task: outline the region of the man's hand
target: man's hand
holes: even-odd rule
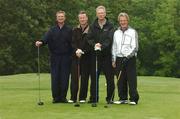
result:
[[[35,44],[35,46],[40,47],[43,43],[40,41],[36,41]]]
[[[116,62],[114,60],[112,63],[112,67],[115,68],[116,68]]]
[[[103,46],[99,43],[96,43],[94,47],[94,50],[97,51],[101,51],[101,46]]]
[[[127,57],[123,57],[121,63],[124,65],[126,65],[129,59]]]
[[[79,59],[83,53],[84,55],[84,53],[81,49],[77,49],[76,51],[76,55]]]

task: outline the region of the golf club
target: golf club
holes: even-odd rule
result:
[[[98,67],[97,54],[97,50],[96,53],[96,60],[95,58],[96,62],[95,60],[96,64],[96,82],[95,80],[96,84],[95,92],[96,92],[95,98],[95,102],[93,102],[91,106],[93,107],[97,107],[97,103],[96,105],[97,101],[97,95],[98,91],[97,90],[98,86],[97,88],[98,84]]]
[[[41,90],[40,85],[41,87],[40,82],[40,51],[38,46],[38,68],[37,66],[38,70],[38,103],[37,104],[41,106],[45,104],[41,101],[41,93],[40,88]]]
[[[78,58],[77,71],[78,85],[78,90],[77,97],[79,97],[79,83],[80,71],[80,58]],[[80,107],[80,105],[78,101],[79,101],[79,98],[78,98],[75,104],[74,103],[74,107]]]
[[[119,74],[115,77],[117,77],[117,82],[119,81],[121,74],[122,70],[120,68]],[[117,83],[116,83],[114,89],[113,93],[111,97],[111,101],[112,100],[115,94],[116,86]],[[104,107],[105,108],[109,108],[111,103],[107,103]]]

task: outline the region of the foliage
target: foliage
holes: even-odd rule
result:
[[[51,26],[55,24],[55,14],[59,9],[66,11],[67,15],[67,22],[71,27],[78,25],[77,15],[80,10],[86,10],[88,14],[90,24],[96,18],[95,9],[98,5],[104,5],[107,10],[107,16],[113,23],[116,29],[118,27],[117,18],[119,12],[127,12],[130,17],[130,26],[136,29],[139,35],[139,43],[138,66],[138,75],[154,75],[163,76],[180,77],[180,29],[179,31],[180,23],[180,0],[111,0],[23,0],[0,0],[0,15],[1,13],[0,22],[0,68],[0,75],[21,73],[30,72],[36,72],[37,68],[37,50],[34,45],[34,43],[37,39],[41,39],[44,34]],[[47,46],[40,49],[41,58],[40,56],[42,72],[49,72],[48,53]]]

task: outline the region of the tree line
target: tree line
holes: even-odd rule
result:
[[[117,17],[120,12],[127,12],[130,17],[130,25],[137,30],[139,37],[139,51],[137,61],[137,67],[138,75],[148,75],[163,76],[180,77],[180,6],[180,0],[0,0],[0,15],[1,13],[0,22],[0,75],[14,74],[21,73],[33,72],[37,72],[37,49],[34,45],[34,43],[37,39],[41,39],[43,35],[49,28],[51,26],[55,24],[55,15],[56,11],[61,10],[66,11],[67,20],[65,21],[71,26],[75,26],[78,24],[77,15],[80,10],[85,10],[88,14],[90,24],[95,18],[95,8],[99,5],[104,5],[107,10],[107,16],[117,29],[118,26]],[[42,47],[40,50],[41,72],[49,72],[48,51],[47,47]]]

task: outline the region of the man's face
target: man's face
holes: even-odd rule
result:
[[[80,25],[86,25],[88,21],[88,18],[86,14],[79,14],[78,17]]]
[[[104,9],[99,9],[96,11],[96,15],[99,20],[104,20],[106,15],[106,11],[105,13]]]
[[[121,16],[119,19],[119,23],[122,28],[127,28],[128,26],[128,20],[125,16]]]
[[[56,19],[58,23],[63,24],[65,20],[65,15],[62,13],[57,13],[56,15]]]

